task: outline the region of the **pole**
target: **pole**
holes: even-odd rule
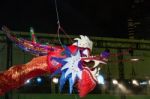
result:
[[[12,42],[7,38],[6,37],[7,49],[7,61],[6,66],[7,70],[11,65],[12,67]],[[5,99],[12,99],[11,95],[12,97],[12,92],[9,92],[5,94]],[[11,82],[11,81],[10,80],[10,82]]]

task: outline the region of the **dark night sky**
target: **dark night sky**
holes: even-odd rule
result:
[[[129,16],[132,0],[57,0],[58,7],[61,26],[66,30],[68,34],[72,34],[77,35],[82,34],[95,36],[116,37],[128,38],[127,25],[127,17]],[[2,0],[0,4],[0,8],[1,12],[0,17],[0,26],[5,25],[15,31],[29,31],[29,27],[32,26],[35,30],[35,32],[37,32],[56,33],[57,27],[57,21],[54,0]]]

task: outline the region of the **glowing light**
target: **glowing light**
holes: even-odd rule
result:
[[[118,81],[115,79],[113,79],[112,82],[115,86],[116,85],[118,84]]]
[[[29,80],[26,80],[25,84],[29,84],[31,81],[31,79],[27,79]]]
[[[150,85],[150,80],[148,80],[148,84]]]
[[[58,84],[58,78],[55,77],[52,79],[53,83]]]
[[[130,59],[130,60],[135,62],[140,60],[137,58],[132,58],[134,59]]]
[[[139,84],[137,80],[132,80],[132,84],[138,86],[139,86]]]
[[[36,79],[38,83],[41,83],[42,81],[43,80],[39,77]]]
[[[128,94],[132,92],[126,88],[123,84],[118,84],[118,86],[122,92]]]
[[[147,85],[149,83],[146,81],[142,81],[144,82],[140,82],[140,85]]]
[[[98,83],[99,84],[104,84],[104,79],[102,75],[100,75],[97,77]]]

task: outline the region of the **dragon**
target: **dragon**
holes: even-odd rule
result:
[[[34,41],[27,40],[22,38],[18,38],[14,35],[11,32],[6,26],[2,27],[2,30],[11,41],[18,47],[26,52],[27,52],[32,54],[36,56],[31,60],[28,62],[24,64],[16,65],[11,66],[9,69],[4,71],[0,73],[0,94],[2,95],[11,90],[14,89],[18,88],[24,85],[24,84],[27,80],[32,78],[38,76],[46,74],[50,74],[51,76],[52,77],[59,74],[60,76],[59,82],[60,88],[61,91],[64,85],[65,85],[66,81],[69,81],[69,92],[72,93],[73,88],[76,84],[80,97],[83,97],[93,90],[98,82],[98,77],[100,68],[99,64],[107,64],[108,59],[109,55],[109,51],[107,50],[103,51],[100,55],[96,56],[91,55],[92,50],[93,46],[93,42],[86,36],[80,35],[80,37],[74,39],[74,43],[68,46],[64,45],[64,46],[45,45]],[[92,61],[95,63],[93,66],[89,66],[88,62],[89,62]]]

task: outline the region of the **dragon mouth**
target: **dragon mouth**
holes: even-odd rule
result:
[[[85,61],[84,59],[85,65],[85,67],[89,69],[90,75],[91,73],[92,78],[95,78],[93,79],[99,83],[98,78],[98,77],[100,74],[100,70],[103,65],[108,64],[106,62],[108,61],[106,59],[100,60],[101,59],[96,59],[92,56],[93,57],[84,57]]]

